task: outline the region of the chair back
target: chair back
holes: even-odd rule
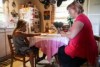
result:
[[[11,54],[14,55],[15,51],[15,48],[13,42],[13,38],[12,40],[13,36],[11,35],[7,35],[9,44]]]
[[[99,67],[99,61],[100,57],[99,59],[100,55],[100,48],[99,50],[100,46],[100,37],[98,36],[94,36],[95,39],[97,43],[98,49],[98,56],[96,60],[96,65],[93,67]]]
[[[98,48],[98,52],[99,52],[100,42],[100,36],[94,36],[95,39],[97,43]]]

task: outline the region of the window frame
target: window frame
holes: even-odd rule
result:
[[[67,10],[67,6],[75,0],[67,0],[67,1],[62,3],[60,7],[57,7],[55,4],[55,6],[55,14],[54,19],[55,17],[54,22],[60,22],[67,23],[67,17],[69,17],[68,11]],[[61,12],[63,15],[65,12],[66,16],[65,15],[63,16],[59,16]],[[56,10],[60,10],[60,8],[65,10],[57,11]],[[58,21],[56,20],[59,19],[57,20],[62,19],[62,21]],[[66,21],[63,22],[64,19]],[[58,12],[58,17],[57,15]]]
[[[2,15],[2,18],[1,17],[0,19],[1,24],[3,21],[3,19],[1,19],[4,17],[4,11],[3,0],[1,0],[2,4],[0,7],[0,15]]]

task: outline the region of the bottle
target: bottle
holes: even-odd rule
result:
[[[49,26],[48,21],[45,26],[45,32],[48,33],[49,31]]]

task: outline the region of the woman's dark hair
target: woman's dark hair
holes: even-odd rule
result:
[[[24,27],[26,25],[26,21],[22,20],[18,20],[16,27],[16,29],[18,29]]]

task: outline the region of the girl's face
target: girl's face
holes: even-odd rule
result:
[[[21,30],[21,31],[26,32],[26,25],[22,27]]]
[[[73,9],[69,8],[68,9],[70,15],[73,19],[77,17],[76,16],[77,12]]]

